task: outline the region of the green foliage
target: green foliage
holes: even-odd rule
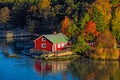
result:
[[[111,3],[114,5],[112,6],[117,6],[119,4],[119,0],[111,0]]]
[[[77,41],[74,45],[73,43],[73,50],[74,52],[78,52],[82,53],[85,52],[85,51],[90,49],[89,45],[88,47],[83,37],[81,36],[80,35],[77,39]]]
[[[0,0],[0,3],[12,3],[16,0]]]
[[[112,32],[118,41],[120,41],[120,8],[119,7],[115,9],[115,12],[112,20],[111,23]]]
[[[107,27],[107,25],[105,25],[104,21],[104,17],[101,12],[100,13],[96,7],[94,7],[93,10],[93,20],[96,24],[98,32],[99,31],[100,32],[104,31]]]
[[[79,29],[76,24],[73,23],[68,29],[69,30],[67,30],[70,38],[78,34],[79,33]]]
[[[33,20],[29,20],[28,23],[28,30],[33,33],[34,31],[34,29],[37,23],[37,21]]]
[[[82,27],[80,27],[82,31],[85,27],[86,25],[86,24],[90,19],[90,17],[88,13],[85,13],[84,17],[82,18],[80,22],[81,26]]]

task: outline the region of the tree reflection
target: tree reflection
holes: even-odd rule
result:
[[[70,63],[69,70],[72,74],[73,76],[79,78],[81,80],[120,80],[120,70],[119,61],[99,61],[85,60],[81,60],[79,61],[73,61]]]

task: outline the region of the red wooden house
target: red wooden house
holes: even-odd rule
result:
[[[54,51],[64,50],[66,47],[70,46],[70,42],[68,41],[68,37],[67,37],[63,34],[61,33],[57,33],[59,34],[53,34],[43,35],[34,40],[34,48],[37,50],[44,50],[53,52]]]

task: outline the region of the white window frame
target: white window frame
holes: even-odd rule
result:
[[[65,44],[63,43],[62,42],[61,47],[64,47]]]
[[[44,43],[42,43],[41,46],[42,48],[46,48],[47,45]]]
[[[58,44],[58,48],[60,48],[60,44]]]
[[[46,41],[46,37],[45,39],[43,36],[42,41]]]

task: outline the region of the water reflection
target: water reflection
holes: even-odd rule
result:
[[[81,80],[120,80],[120,70],[119,61],[98,61],[84,60],[79,60],[81,61],[77,61],[71,62],[71,63],[69,67],[69,71],[71,72],[73,76],[79,78]]]
[[[36,71],[40,73],[42,75],[50,73],[53,73],[54,74],[60,71],[64,72],[67,71],[67,68],[70,63],[70,61],[47,61],[35,60],[34,66]]]
[[[31,38],[32,37],[16,37],[12,38],[0,38],[0,43],[1,49],[3,53],[14,54],[12,53],[16,54],[21,52],[21,50],[23,50],[27,48],[33,48],[33,42]]]

